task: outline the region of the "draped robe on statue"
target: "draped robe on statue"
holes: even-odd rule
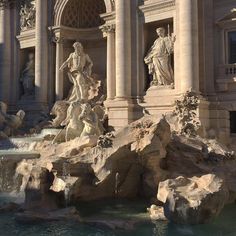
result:
[[[170,37],[159,37],[154,43],[144,60],[145,62],[148,66],[149,70],[149,74],[153,74],[153,78],[152,85],[169,85],[173,84],[174,80],[173,71],[170,60],[170,54],[173,53],[173,42]]]

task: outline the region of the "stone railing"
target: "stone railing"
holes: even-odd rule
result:
[[[225,74],[228,78],[228,76],[233,77],[231,76],[236,76],[236,64],[227,64],[229,65],[225,65]]]
[[[218,90],[223,91],[227,91],[229,88],[229,84],[236,83],[236,64],[227,64],[223,65],[219,65],[218,70],[218,76],[217,80]]]

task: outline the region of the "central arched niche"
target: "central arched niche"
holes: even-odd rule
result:
[[[106,12],[106,6],[103,0],[69,0],[65,6],[62,15],[61,21],[61,25],[70,28],[71,35],[68,34],[67,42],[64,46],[64,59],[66,59],[73,50],[72,46],[75,41],[79,41],[83,44],[85,52],[89,55],[93,62],[93,72],[98,79],[102,81],[102,85],[101,92],[105,94],[106,67],[106,53],[107,47],[106,40],[103,38],[101,30],[99,30],[99,26],[103,25],[105,23],[99,15]],[[64,77],[64,94],[68,94],[69,89],[71,86],[66,74]]]
[[[82,29],[89,28],[97,27],[105,23],[104,22],[100,17],[100,13],[101,14],[106,12],[106,7],[104,1],[105,0],[72,0],[67,3],[67,4],[64,10],[64,12],[62,18],[62,25],[74,28],[78,28]]]

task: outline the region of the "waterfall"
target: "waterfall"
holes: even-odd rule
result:
[[[117,171],[115,177],[115,195],[118,195],[120,180],[120,175]]]
[[[68,180],[70,177],[70,163],[66,162],[65,161],[62,165],[62,178],[66,184],[64,192],[65,201],[66,207],[69,205],[70,201],[70,193],[69,195],[70,188],[71,187],[69,182],[68,184]]]

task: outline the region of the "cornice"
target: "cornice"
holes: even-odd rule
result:
[[[144,14],[149,12],[160,11],[166,8],[174,7],[175,5],[175,0],[158,0],[160,1],[149,3],[147,3],[143,5],[139,6],[140,11]]]

